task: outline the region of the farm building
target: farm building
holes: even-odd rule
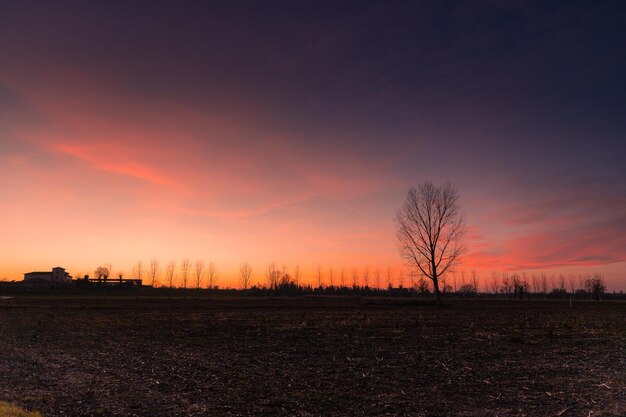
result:
[[[71,282],[72,278],[62,267],[55,267],[50,271],[43,272],[39,271],[30,272],[24,274],[24,282],[26,283],[39,284],[37,283],[46,284],[65,284]]]

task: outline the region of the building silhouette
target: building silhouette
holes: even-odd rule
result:
[[[31,284],[67,284],[71,282],[72,278],[62,267],[55,267],[50,271],[43,272],[39,271],[29,272],[24,274],[24,282]]]

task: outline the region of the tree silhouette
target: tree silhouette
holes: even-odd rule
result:
[[[437,187],[428,181],[416,187],[410,187],[403,205],[397,212],[395,220],[398,245],[401,256],[407,263],[432,281],[436,303],[440,304],[439,278],[453,267],[464,251],[463,237],[464,229],[464,220],[457,190],[449,183]]]
[[[151,284],[154,288],[159,272],[159,262],[157,259],[153,259],[150,263],[149,271],[149,275],[151,280]]]
[[[198,289],[201,287],[202,279],[204,275],[205,271],[205,261],[203,260],[197,260],[195,266],[194,274],[196,282],[196,289]]]
[[[296,286],[299,288],[301,284],[300,281],[300,268],[297,264],[294,270],[294,278]]]
[[[247,290],[250,283],[250,280],[252,271],[252,267],[248,263],[244,263],[241,267],[239,273],[240,282],[243,289],[243,290]]]
[[[352,271],[352,285],[355,290],[358,286],[358,272],[357,268],[353,268]]]
[[[107,265],[103,265],[105,266],[98,266],[94,272],[94,276],[99,280],[104,280],[106,283],[106,281],[109,277],[111,273],[110,267]]]
[[[597,274],[590,278],[585,281],[585,287],[591,294],[594,300],[598,301],[601,299],[601,295],[606,291],[606,288],[603,277]]]
[[[182,283],[183,281],[183,288],[186,289],[187,287],[188,280],[190,267],[191,267],[191,262],[186,258],[182,260],[180,270],[181,268]]]
[[[318,288],[320,288],[321,289],[323,285],[322,278],[323,274],[321,265],[320,267],[319,265],[317,271],[317,276]]]
[[[170,261],[166,266],[166,275],[168,283],[168,288],[173,288],[174,277],[176,268],[176,262],[174,261]]]
[[[137,279],[141,280],[143,276],[144,270],[144,266],[142,261],[140,259],[133,267],[131,272]]]
[[[207,273],[209,282],[208,283],[208,288],[211,289],[214,287],[216,279],[217,279],[217,269],[215,264],[211,261],[212,262],[209,262]]]
[[[266,276],[268,287],[272,290],[276,290],[278,286],[280,277],[280,272],[276,266],[275,262],[273,262],[268,265],[267,275]]]

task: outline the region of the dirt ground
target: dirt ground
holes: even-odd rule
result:
[[[626,416],[626,303],[561,302],[557,301],[458,301],[439,308],[407,300],[341,299],[304,298],[285,300],[152,299],[131,297],[107,298],[26,296],[0,300],[0,399],[49,416],[543,416]]]

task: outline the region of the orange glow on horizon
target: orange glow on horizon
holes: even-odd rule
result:
[[[381,138],[361,127],[331,135],[314,127],[267,122],[273,117],[266,103],[247,100],[236,95],[203,106],[131,94],[115,84],[79,72],[54,68],[34,80],[16,70],[2,69],[0,82],[21,98],[30,113],[3,126],[0,159],[0,190],[3,207],[0,228],[0,279],[21,279],[24,272],[61,265],[73,273],[92,274],[94,269],[106,261],[129,276],[133,263],[158,258],[163,265],[170,260],[214,260],[223,276],[218,285],[237,286],[237,270],[244,261],[253,264],[253,283],[264,283],[266,266],[272,261],[291,270],[300,263],[305,281],[314,284],[317,265],[335,269],[393,268],[395,284],[401,269],[408,280],[409,270],[401,265],[396,248],[392,219],[408,186],[423,179],[450,180],[459,187],[468,217],[467,254],[460,269],[478,269],[483,277],[493,270],[522,271],[561,271],[576,274],[604,271],[610,289],[626,289],[626,244],[619,210],[624,198],[607,194],[614,200],[606,201],[593,184],[582,191],[564,186],[561,195],[539,196],[526,188],[524,197],[503,204],[502,192],[520,186],[508,178],[477,184],[468,167],[425,167],[428,132],[415,132],[401,150],[384,156],[374,143]],[[561,201],[576,202],[571,212],[555,209]],[[341,142],[356,137],[358,146],[343,150]]]

